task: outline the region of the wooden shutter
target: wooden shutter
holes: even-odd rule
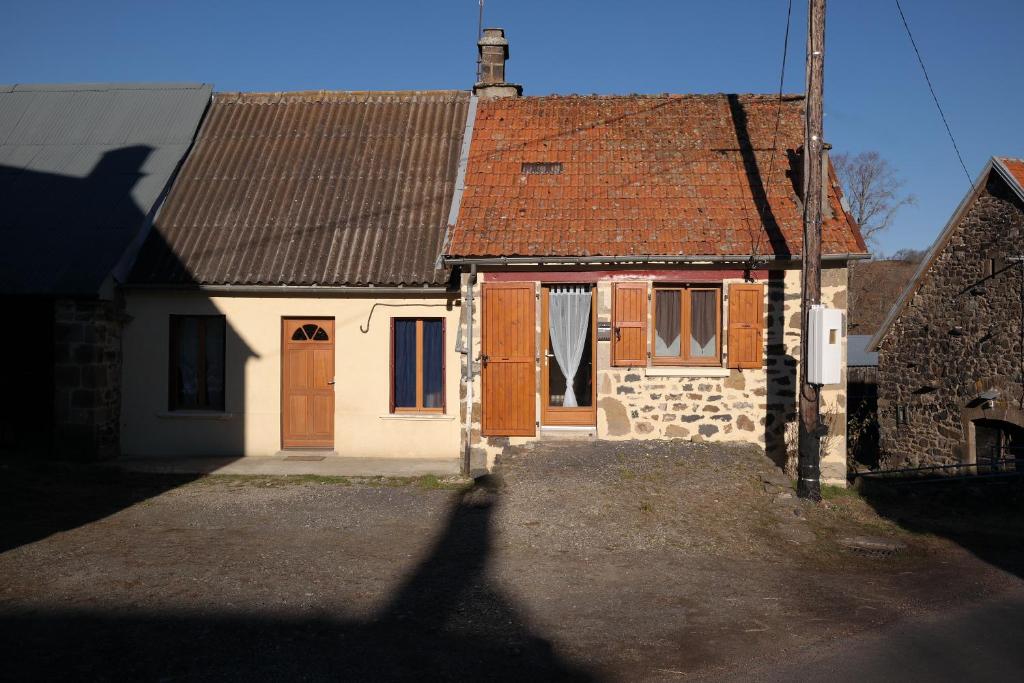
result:
[[[613,283],[613,311],[612,366],[645,366],[647,358],[646,332],[647,328],[647,294],[648,286],[646,282]]]
[[[536,372],[535,345],[536,336],[535,287],[533,282],[514,283],[485,283],[482,287],[482,348],[481,363],[482,393],[482,432],[484,436],[535,436]]]
[[[764,284],[733,284],[729,288],[728,355],[728,368],[763,368],[764,308]]]

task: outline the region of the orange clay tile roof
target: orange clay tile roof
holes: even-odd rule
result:
[[[1024,187],[1024,161],[1014,158],[1002,157],[998,159],[1022,187]]]
[[[784,96],[780,109],[777,96],[716,94],[647,96],[554,96],[480,100],[475,121],[462,201],[446,254],[453,257],[517,256],[655,256],[678,255],[797,255],[801,250],[802,210],[796,191],[801,163],[796,151],[803,143],[803,97]],[[824,254],[863,253],[867,250],[858,228],[842,208],[834,178],[830,172],[829,207],[823,229]],[[562,164],[561,173],[534,173],[524,174],[524,163]],[[777,112],[781,110],[775,154],[771,151]]]

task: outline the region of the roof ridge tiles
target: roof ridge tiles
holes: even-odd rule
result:
[[[444,97],[455,98],[464,97],[468,98],[471,93],[467,90],[383,90],[379,91],[367,90],[352,90],[311,89],[313,90],[279,91],[254,91],[250,92],[236,91],[215,92],[214,97],[218,102],[247,103],[266,103],[279,102],[284,103],[318,101],[371,101],[377,97],[389,101],[414,100],[419,97]]]
[[[642,93],[614,94],[553,93],[541,95],[530,95],[514,98],[505,98],[491,101],[503,103],[513,103],[519,101],[530,101],[564,99],[595,100],[630,99],[709,99],[727,97],[738,97],[746,99],[760,99],[768,101],[775,101],[779,99],[778,93],[732,93],[726,92],[704,93],[665,93]],[[784,101],[799,101],[805,99],[805,95],[798,93],[784,93],[780,98]]]

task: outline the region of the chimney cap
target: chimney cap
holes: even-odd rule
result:
[[[482,35],[478,43],[478,48],[481,52],[485,46],[495,46],[502,47],[504,51],[504,55],[506,59],[509,57],[509,43],[505,36],[505,32],[503,28],[486,28],[482,30]]]

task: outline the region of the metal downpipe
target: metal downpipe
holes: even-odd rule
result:
[[[474,287],[477,276],[477,264],[471,264],[465,300],[467,321],[466,344],[466,369],[465,373],[466,395],[465,438],[462,460],[462,472],[464,476],[471,476],[471,442],[473,415],[473,389],[474,383],[473,373],[474,327]]]

